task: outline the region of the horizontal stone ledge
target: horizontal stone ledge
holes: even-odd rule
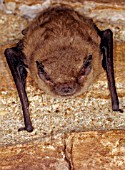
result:
[[[50,141],[43,142],[40,139],[36,141],[23,144],[20,144],[12,146],[4,146],[0,148],[0,170],[20,170],[24,169],[31,170],[38,170],[42,169],[47,170],[86,170],[105,169],[112,170],[119,170],[117,169],[123,170],[125,166],[125,131],[121,130],[116,130],[112,131],[95,131],[76,133],[69,134],[62,136],[52,136]]]

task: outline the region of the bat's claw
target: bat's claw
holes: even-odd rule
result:
[[[114,105],[112,109],[114,110],[112,111],[117,111],[121,113],[123,113],[123,110],[118,108],[120,107],[118,105]]]
[[[33,131],[33,127],[30,125],[26,127],[22,127],[17,130],[20,131],[25,131],[25,130],[29,132],[32,132]]]
[[[122,109],[118,109],[118,112],[123,113],[124,111]]]
[[[125,112],[121,109],[116,109],[118,110],[114,110],[112,111],[117,111],[121,113]]]

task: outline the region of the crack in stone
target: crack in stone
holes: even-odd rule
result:
[[[64,148],[63,153],[64,151],[65,158],[64,158],[67,163],[68,163],[69,169],[69,170],[73,170],[74,169],[73,166],[72,154],[73,142],[73,138],[69,139],[66,139],[68,138],[64,136]]]

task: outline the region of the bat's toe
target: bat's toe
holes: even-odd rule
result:
[[[113,105],[113,109],[112,107],[113,111],[117,111],[123,113],[123,110],[118,108],[120,107],[117,105]]]

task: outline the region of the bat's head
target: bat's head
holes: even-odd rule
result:
[[[101,71],[101,65],[100,44],[100,40],[94,27],[89,21],[83,18],[73,11],[65,10],[66,11],[59,10],[52,13],[49,15],[47,12],[45,23],[43,21],[45,16],[42,16],[38,21],[32,24],[24,40],[24,52],[27,57],[27,64],[33,77],[36,81],[39,87],[48,93],[55,94],[61,96],[66,96],[77,95],[84,92],[93,81],[97,77]],[[42,22],[41,26],[39,22]]]
[[[50,54],[44,61],[40,62],[41,61],[36,61],[38,75],[39,83],[38,82],[39,86],[41,83],[39,82],[45,83],[41,86],[43,87],[50,88],[46,91],[50,91],[54,93],[55,94],[62,96],[66,96],[73,95],[79,92],[87,80],[87,76],[89,76],[92,72],[92,55],[90,54],[84,58],[82,56],[82,52],[80,55],[80,51],[73,50],[72,47],[70,50],[69,46],[67,49],[65,48],[59,50]]]
[[[94,79],[100,74],[101,68],[101,58],[99,49],[97,45],[87,44],[81,41],[81,45],[80,43],[73,45],[62,47],[58,44],[56,47],[55,43],[53,46],[49,47],[50,51],[48,52],[46,48],[44,46],[44,56],[41,57],[42,51],[38,53],[39,57],[37,56],[37,52],[36,55],[37,57],[32,58],[31,62],[29,65],[30,71],[37,83],[39,87],[48,93],[61,96],[66,96],[77,95],[86,91],[89,85],[93,83]],[[48,44],[47,47],[48,48]]]

